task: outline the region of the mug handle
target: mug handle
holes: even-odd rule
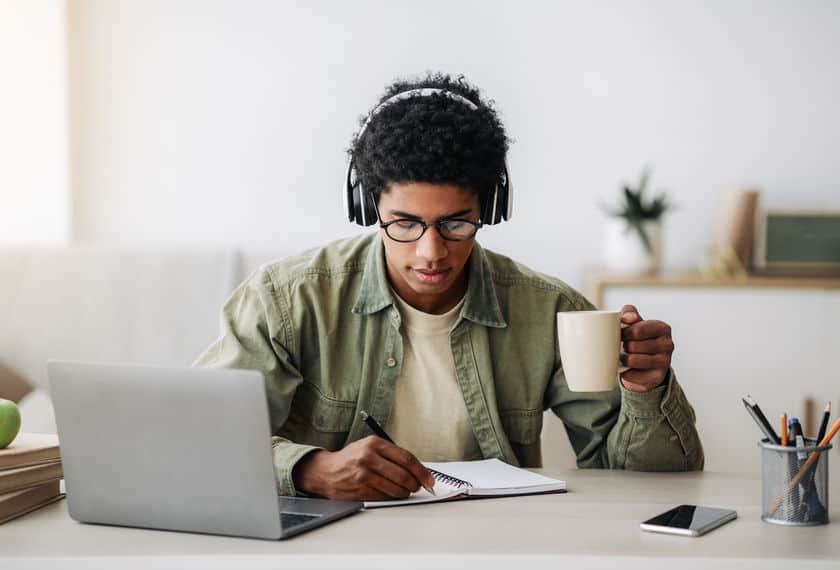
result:
[[[621,363],[620,359],[620,355],[619,357],[618,362],[618,372],[619,378],[622,373],[623,373],[630,369],[630,367],[625,366]],[[623,329],[628,327],[631,325],[621,322],[620,317],[619,316],[620,329]]]

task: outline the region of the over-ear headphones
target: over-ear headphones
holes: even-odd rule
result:
[[[378,217],[374,202],[375,198],[372,193],[366,192],[357,176],[353,159],[351,154],[346,173],[346,184],[343,194],[349,221],[362,226],[369,226],[375,224]],[[486,225],[492,225],[512,218],[512,198],[513,190],[507,165],[505,160],[493,191],[484,198],[481,207],[481,222]],[[372,110],[363,124],[357,136],[360,139],[371,120],[384,108],[396,102],[411,98],[440,95],[462,103],[474,111],[479,107],[468,99],[456,93],[438,88],[419,88],[401,92],[385,100]]]

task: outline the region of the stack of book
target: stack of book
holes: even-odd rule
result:
[[[8,447],[0,450],[0,524],[27,513],[60,499],[64,496],[60,491],[60,481],[63,475],[57,435],[51,434],[20,433]]]

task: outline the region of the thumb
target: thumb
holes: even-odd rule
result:
[[[624,305],[621,310],[621,321],[624,323],[631,324],[643,320],[637,309],[634,305]]]

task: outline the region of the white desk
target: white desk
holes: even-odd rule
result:
[[[760,521],[760,482],[757,477],[711,473],[665,474],[591,470],[550,473],[568,481],[569,494],[462,501],[367,511],[286,541],[268,541],[79,524],[69,518],[65,500],[0,527],[0,567],[18,570],[49,568],[98,569],[102,568],[139,569],[166,567],[236,570],[255,569],[323,568],[348,569],[460,568],[521,570],[602,567],[623,570],[633,568],[678,570],[740,568],[773,569],[840,568],[840,511],[836,502],[829,513],[834,523],[816,527],[796,528],[773,525]],[[740,518],[704,536],[693,538],[640,532],[638,522],[681,502],[736,508]]]

